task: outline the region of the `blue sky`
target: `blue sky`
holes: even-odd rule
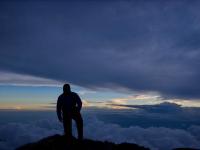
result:
[[[62,93],[62,83],[59,81],[21,74],[18,74],[10,72],[1,72],[2,77],[1,75],[0,79],[1,83],[0,88],[0,102],[1,104],[0,109],[5,109],[28,110],[55,110],[55,104],[59,95]],[[77,86],[72,84],[71,86],[73,91],[77,92],[80,96],[83,101],[83,106],[86,108],[91,107],[95,107],[116,109],[131,108],[127,107],[117,106],[118,105],[152,105],[161,103],[166,102],[175,103],[181,105],[185,107],[200,107],[200,103],[199,103],[198,99],[186,99],[168,98],[164,98],[160,93],[156,92],[150,92],[132,91],[120,88],[119,89],[101,88],[89,88]]]
[[[24,106],[33,104],[33,108],[35,104],[41,105],[39,104],[41,104],[45,106],[51,105],[51,104],[52,103],[56,103],[57,101],[58,96],[62,93],[62,87],[56,86],[58,87],[38,86],[27,86],[7,85],[1,85],[0,88],[0,101],[2,105],[1,106],[3,109],[4,105],[9,104],[8,110],[10,106],[10,108],[17,108],[21,107],[27,108]],[[94,102],[101,102],[101,103],[109,101],[116,99],[125,98],[129,96],[129,94],[120,93],[112,91],[108,91],[105,89],[101,91],[94,91],[76,86],[72,86],[72,90],[75,91],[79,94],[83,101],[87,101],[86,107],[88,104],[96,106],[100,105],[101,106],[102,105]],[[123,104],[123,103],[124,102],[120,103]],[[52,104],[53,105],[55,105],[56,104]],[[41,106],[40,109],[42,109]],[[46,107],[42,108],[45,109],[45,108]]]
[[[1,108],[4,109],[31,109],[31,105],[33,105],[32,109],[37,109],[36,106],[39,109],[46,109],[46,106],[53,105],[57,102],[58,95],[59,96],[62,92],[62,85],[60,82],[28,76],[9,73],[2,73],[1,81],[3,80],[4,83],[0,85],[0,96]],[[108,101],[113,99],[127,96],[128,94],[121,92],[116,92],[109,89],[95,90],[85,88],[73,85],[71,87],[73,91],[77,92],[79,94],[83,101],[91,102],[91,103]],[[5,75],[7,79],[4,78]],[[25,78],[29,80],[24,80]]]

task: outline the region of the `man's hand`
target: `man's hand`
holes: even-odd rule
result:
[[[76,107],[75,106],[74,111],[75,113],[79,112],[78,113],[80,112],[80,108]]]

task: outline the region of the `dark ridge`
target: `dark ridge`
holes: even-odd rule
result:
[[[174,149],[172,150],[200,150],[200,149],[188,148],[176,148]]]
[[[74,138],[73,139],[71,144],[67,143],[67,139],[63,136],[59,135],[55,135],[43,139],[37,142],[24,145],[16,149],[17,150],[150,150],[149,148],[145,148],[145,147],[134,144],[126,143],[116,144],[109,142],[105,141],[105,142],[89,140],[90,139],[85,139],[82,141],[80,141]]]

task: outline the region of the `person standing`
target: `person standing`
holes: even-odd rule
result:
[[[72,139],[72,119],[75,120],[77,128],[78,134],[78,139],[81,140],[83,139],[83,120],[80,112],[82,107],[82,102],[80,98],[77,93],[71,91],[70,85],[68,84],[64,84],[63,89],[63,93],[58,97],[57,104],[57,114],[59,121],[63,123],[64,131],[65,136],[69,139]]]

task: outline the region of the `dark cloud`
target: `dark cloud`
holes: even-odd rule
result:
[[[165,96],[191,98],[200,98],[200,72],[199,68],[200,62],[200,29],[199,31],[200,16],[199,1],[178,1],[158,1],[108,2],[93,2],[89,1],[75,2],[46,2],[39,1],[35,2],[1,2],[0,9],[0,69],[5,70],[58,80],[70,82],[85,87],[95,88],[99,87],[118,88],[126,88],[131,91],[135,90],[142,91],[154,91],[159,92]]]
[[[200,108],[198,107],[185,107],[178,105],[174,103],[164,102],[164,103],[152,105],[120,105],[114,104],[111,106],[120,106],[124,108],[126,107],[129,108],[138,108],[136,109],[124,109],[126,113],[123,113],[123,109],[120,113],[116,113],[116,112],[111,114],[106,112],[104,118],[99,115],[105,122],[112,122],[121,124],[123,126],[128,127],[133,125],[136,126],[140,126],[144,128],[151,127],[151,126],[172,128],[185,129],[189,128],[191,125],[200,125],[200,120],[198,119],[200,116]]]
[[[129,108],[136,108],[145,110],[146,112],[153,113],[172,113],[172,114],[181,112],[182,110],[182,109],[181,105],[175,104],[177,103],[164,102],[163,103],[152,105],[126,105],[112,104],[110,105],[117,106],[121,106]],[[193,109],[195,109],[194,107]]]

